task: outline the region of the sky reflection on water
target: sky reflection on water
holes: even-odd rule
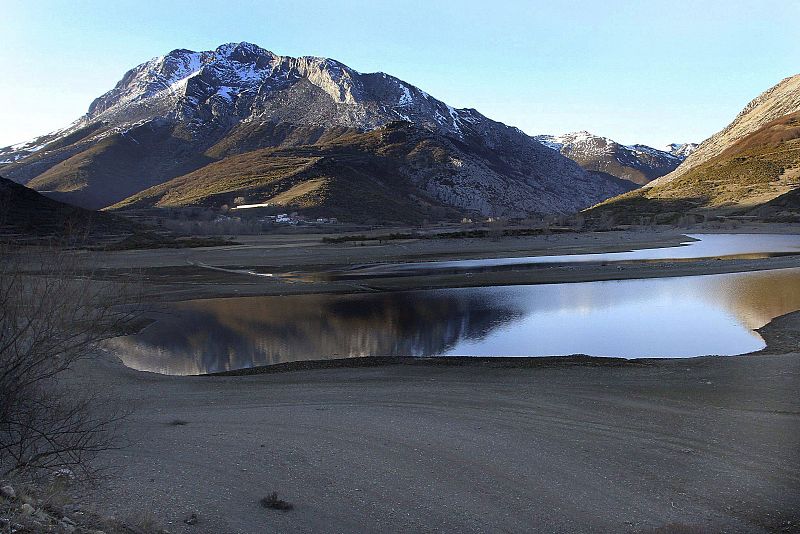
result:
[[[757,272],[669,278],[523,286],[448,289],[369,294],[260,297],[202,300],[173,304],[159,320],[138,334],[113,341],[126,366],[168,374],[195,374],[293,361],[372,356],[539,356],[581,353],[597,356],[646,357],[681,357],[713,354],[734,355],[761,349],[765,343],[754,331],[776,316],[800,309],[800,268]]]

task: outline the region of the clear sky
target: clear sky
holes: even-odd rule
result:
[[[384,71],[413,84],[455,107],[473,107],[486,115],[534,134],[587,130],[628,144],[638,142],[660,147],[668,142],[701,141],[727,124],[749,100],[787,76],[800,72],[800,0],[599,1],[535,0],[362,0],[160,1],[4,0],[0,2],[0,147],[66,126],[85,112],[92,99],[111,88],[128,68],[176,48],[207,50],[226,42],[249,41],[283,55],[315,55],[332,57],[362,72]]]

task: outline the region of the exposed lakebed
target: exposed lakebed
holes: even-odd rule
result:
[[[156,321],[138,334],[113,341],[126,366],[168,374],[199,374],[295,361],[377,356],[532,356],[580,354],[634,358],[741,354],[763,348],[764,342],[755,331],[775,317],[800,309],[800,268],[740,273],[634,280],[367,293],[253,297],[198,300],[171,304],[155,317]],[[762,253],[773,255],[800,250],[800,236],[736,236],[700,236],[688,246],[636,251],[641,260],[652,260],[665,251],[681,254],[695,246],[701,257]]]
[[[510,257],[398,263],[383,263],[354,266],[350,268],[321,274],[320,277],[338,280],[351,279],[485,271],[523,268],[554,264],[587,263],[644,262],[669,260],[682,261],[713,258],[724,259],[755,259],[800,254],[800,235],[772,234],[686,234],[689,239],[678,246],[651,248],[614,252],[579,254]]]

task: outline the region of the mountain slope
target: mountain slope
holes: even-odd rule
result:
[[[4,178],[0,177],[0,239],[5,240],[12,236],[22,235],[24,239],[37,238],[48,238],[81,240],[86,237],[99,238],[126,236],[139,229],[139,226],[121,217],[105,213],[92,211],[62,203],[46,197],[26,187]]]
[[[692,167],[681,175],[668,181],[609,200],[592,209],[593,213],[610,213],[620,220],[629,220],[633,218],[659,216],[666,219],[679,217],[687,213],[704,213],[747,214],[773,218],[788,217],[797,214],[798,202],[797,190],[800,186],[800,111],[767,122],[762,127],[730,144],[716,156]]]
[[[125,133],[116,133],[100,139],[82,151],[53,166],[27,182],[26,186],[42,191],[50,191],[53,198],[94,209],[102,208],[114,200],[132,195],[165,179],[181,175],[206,165],[214,159],[193,150],[191,143],[176,133],[175,125],[159,125],[150,123],[132,129]]]
[[[674,170],[685,158],[680,155],[691,149],[689,144],[669,146],[675,153],[660,150],[640,144],[627,146],[606,138],[584,131],[557,136],[541,135],[534,137],[539,141],[576,162],[587,171],[602,172],[631,182],[638,185],[643,185]]]
[[[771,121],[800,110],[800,74],[786,78],[751,101],[737,116],[729,125],[706,140],[692,153],[678,169],[654,182],[650,185],[663,184],[682,176],[695,167],[704,163],[719,155],[741,138],[758,130]]]
[[[473,109],[455,109],[411,85],[384,73],[362,74],[332,59],[310,57],[292,58],[277,55],[249,43],[237,43],[204,52],[177,50],[142,64],[127,72],[113,89],[92,102],[86,115],[67,128],[25,144],[0,150],[5,176],[72,203],[93,208],[132,204],[124,200],[143,191],[214,165],[213,173],[221,174],[228,158],[267,148],[283,149],[329,143],[356,134],[369,132],[396,121],[406,121],[433,138],[460,162],[439,167],[443,174],[424,180],[401,176],[415,188],[425,187],[414,194],[419,197],[429,196],[446,210],[513,216],[571,212],[627,190],[628,186],[606,176],[589,175],[575,163],[550,150],[517,129],[486,118]],[[368,176],[370,169],[351,167],[354,171]]]
[[[142,192],[113,206],[112,209],[157,206],[168,207],[198,205],[214,207],[232,205],[235,197],[244,195],[247,203],[268,203],[273,206],[302,211],[313,216],[336,216],[358,221],[381,220],[403,222],[418,222],[425,219],[454,219],[465,212],[526,214],[509,212],[509,208],[534,199],[540,205],[558,205],[571,210],[578,209],[579,204],[566,198],[568,191],[542,187],[541,181],[517,169],[536,166],[536,153],[486,149],[476,140],[450,138],[399,120],[369,132],[354,132],[326,142],[296,147],[260,149],[231,157]],[[572,190],[583,188],[597,193],[624,190],[625,185],[616,180],[588,177],[584,181],[572,183]]]

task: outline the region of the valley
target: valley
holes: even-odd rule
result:
[[[751,99],[731,122],[704,140],[690,138],[718,112],[732,118],[728,87],[709,77],[705,56],[725,47],[701,45],[676,61],[670,48],[634,61],[636,48],[606,46],[609,36],[658,33],[641,22],[620,32],[628,6],[614,14],[613,32],[562,62],[557,59],[566,29],[526,57],[454,48],[464,35],[492,50],[491,36],[449,34],[443,21],[460,13],[438,13],[435,43],[413,55],[413,9],[403,10],[403,41],[406,50],[390,62],[370,26],[330,12],[323,34],[336,35],[335,51],[373,67],[366,73],[327,56],[274,53],[254,43],[199,40],[203,49],[177,48],[132,66],[71,123],[0,151],[0,532],[54,532],[58,534],[162,534],[300,532],[623,532],[634,534],[798,531],[800,505],[800,73],[785,78]],[[253,19],[266,28],[282,11],[253,4],[227,32]],[[385,64],[426,81],[456,107],[375,66]],[[661,72],[673,72],[675,87],[696,87],[689,98],[646,83]],[[603,17],[594,16],[574,37],[582,43]],[[163,36],[126,53],[127,60],[162,44]],[[596,73],[591,79],[572,64],[588,56]],[[303,13],[300,34],[323,18]],[[678,100],[684,105],[682,128],[671,120]],[[50,110],[44,101],[30,113],[31,121]],[[533,40],[527,28],[509,50]],[[70,86],[57,80],[45,101]],[[778,69],[747,72],[759,81]],[[237,7],[212,10],[220,20]],[[572,7],[564,22],[583,16]],[[554,86],[559,99],[540,97]]]

